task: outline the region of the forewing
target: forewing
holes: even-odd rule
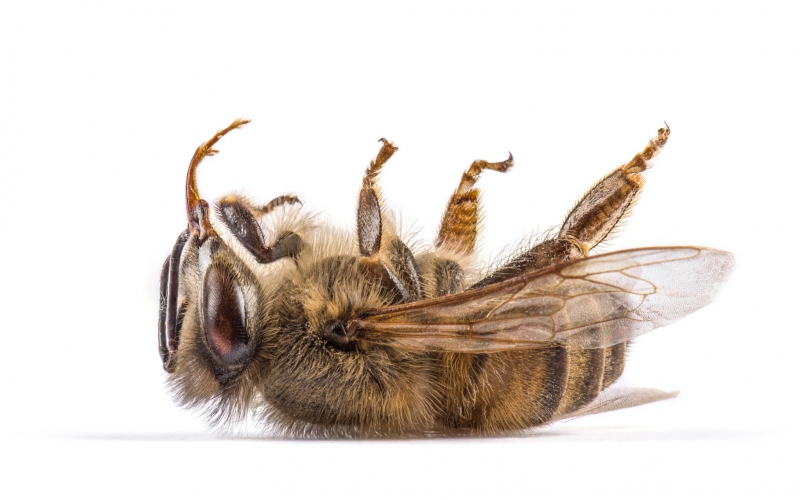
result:
[[[693,247],[664,247],[627,250],[595,256],[529,273],[479,289],[429,300],[368,312],[350,323],[357,337],[368,342],[401,346],[412,349],[460,352],[485,352],[556,345],[582,349],[608,347],[631,339],[677,320],[709,304],[724,286],[734,266],[733,254],[719,250]]]

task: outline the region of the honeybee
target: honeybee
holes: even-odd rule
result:
[[[481,271],[475,249],[480,217],[479,191],[475,185],[483,171],[507,172],[514,164],[513,156],[499,162],[475,161],[465,172],[445,208],[435,242],[424,249],[410,244],[383,210],[378,174],[398,148],[385,139],[366,171],[359,194],[355,234],[329,226],[306,212],[297,197],[285,194],[262,206],[240,195],[225,196],[212,207],[198,193],[195,170],[223,136],[249,121],[236,120],[198,148],[189,165],[185,189],[188,226],[179,236],[161,274],[159,349],[173,395],[180,405],[201,410],[213,425],[230,426],[253,414],[267,429],[293,435],[410,436],[452,432],[491,435],[521,431],[563,419],[639,405],[675,396],[655,389],[609,388],[623,373],[629,340],[708,305],[724,285],[734,266],[732,253],[700,247],[639,248],[590,256],[590,251],[611,234],[630,210],[644,183],[643,173],[671,135],[666,124],[642,151],[594,185],[569,213],[560,229],[489,270]]]

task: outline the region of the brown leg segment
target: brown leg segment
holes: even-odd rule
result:
[[[479,288],[537,269],[541,269],[550,265],[587,256],[590,250],[606,238],[627,214],[644,183],[644,179],[641,173],[648,167],[647,163],[666,142],[670,134],[670,128],[659,129],[657,136],[651,140],[642,152],[636,154],[631,161],[615,170],[591,188],[568,215],[557,236],[541,243],[516,257],[472,287]]]
[[[422,297],[422,291],[419,268],[415,259],[410,249],[398,238],[393,238],[384,251],[385,256],[394,270],[397,277],[407,290],[411,301],[420,300]]]
[[[290,205],[295,204],[302,204],[299,198],[293,195],[284,195],[277,197],[262,207],[254,208],[258,213],[263,216],[268,214],[279,207],[288,204]]]
[[[383,145],[375,160],[371,161],[370,165],[365,173],[362,188],[360,192],[357,213],[357,231],[360,251],[363,257],[371,257],[380,252],[382,232],[382,219],[380,203],[380,197],[377,185],[377,177],[384,164],[398,149],[390,142],[382,138]]]
[[[186,209],[190,232],[198,233],[197,244],[200,245],[207,238],[215,233],[208,217],[209,207],[207,202],[200,197],[196,180],[196,172],[197,168],[204,158],[219,153],[212,148],[219,140],[232,130],[239,128],[251,120],[237,119],[224,129],[220,130],[210,139],[198,147],[190,163],[185,184],[186,202]]]
[[[509,152],[509,158],[502,162],[488,162],[484,160],[477,160],[473,162],[468,170],[464,172],[459,186],[451,196],[441,222],[436,243],[437,248],[445,247],[449,249],[461,252],[469,252],[473,250],[477,236],[477,228],[479,220],[479,191],[473,188],[483,170],[493,170],[506,173],[513,165],[513,157]]]
[[[429,253],[418,258],[419,272],[423,284],[422,293],[425,298],[431,298],[458,293],[463,290],[465,275],[464,269],[457,262],[450,259],[440,257],[433,253]]]
[[[631,161],[615,170],[590,189],[569,214],[557,236],[541,243],[516,257],[472,287],[478,288],[557,263],[583,257],[610,234],[622,218],[627,214],[644,182],[641,174],[648,166],[648,162],[667,141],[671,131],[667,127],[659,130],[657,136],[651,140],[642,152],[636,154]],[[566,414],[581,408],[596,398],[601,391],[618,379],[624,368],[627,343],[622,343],[606,349],[576,350],[565,350],[566,380],[554,416]],[[558,352],[562,348],[553,348]]]
[[[421,298],[421,287],[418,270],[411,251],[399,238],[393,238],[389,241],[383,242],[382,216],[380,196],[377,184],[377,177],[380,170],[398,148],[385,139],[381,139],[382,145],[381,149],[366,171],[359,197],[357,216],[357,229],[359,248],[361,255],[360,267],[364,273],[380,280],[382,286],[400,302],[410,302]],[[388,259],[388,264],[381,257],[382,253]]]
[[[268,245],[261,228],[254,216],[252,211],[260,212],[252,208],[248,203],[233,196],[228,196],[220,200],[218,210],[220,218],[237,240],[252,254],[256,261],[262,264],[270,263],[285,257],[294,257],[302,249],[303,241],[295,232],[287,231],[278,237],[272,246]]]
[[[648,166],[647,162],[652,159],[658,150],[665,145],[671,130],[667,127],[659,130],[657,135],[642,152],[636,154],[631,161],[615,170],[592,188],[568,215],[557,238],[569,241],[579,247],[584,255],[588,255],[589,251],[606,238],[625,215],[644,183],[644,179],[641,174]]]
[[[631,161],[614,171],[594,187],[576,206],[567,217],[558,236],[559,240],[571,242],[585,255],[610,234],[621,219],[627,214],[644,182],[641,173],[648,167],[647,163],[666,142],[670,133],[668,126],[659,130],[657,135],[642,152],[636,154]],[[624,368],[627,343],[621,343],[606,349],[568,350],[568,372],[567,385],[556,415],[570,413],[590,403],[607,387],[619,378]]]

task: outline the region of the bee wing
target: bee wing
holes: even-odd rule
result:
[[[558,345],[580,349],[608,347],[631,339],[677,320],[709,304],[724,286],[734,266],[734,255],[720,250],[694,247],[662,247],[619,251],[561,264],[525,274],[481,288],[456,294],[367,312],[352,321],[350,325],[359,339],[374,343],[401,346],[416,350],[462,352],[487,352]]]
[[[586,406],[568,414],[558,416],[555,420],[569,420],[581,417],[638,406],[677,397],[679,391],[665,392],[657,389],[643,388],[623,388],[610,388],[603,391],[596,399]]]

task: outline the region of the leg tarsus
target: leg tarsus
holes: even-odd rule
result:
[[[383,138],[378,141],[384,143],[375,159],[371,161],[365,173],[362,188],[360,192],[357,213],[357,233],[361,255],[365,257],[372,257],[380,251],[382,234],[382,218],[379,193],[376,183],[379,171],[398,148]]]
[[[483,170],[492,170],[500,172],[506,172],[513,167],[514,163],[513,157],[510,152],[508,159],[501,162],[488,162],[484,160],[475,160],[464,173],[458,187],[450,198],[441,222],[436,243],[436,248],[447,247],[456,251],[469,252],[473,250],[477,237],[477,228],[480,217],[479,210],[479,191],[473,188]]]
[[[381,169],[384,165],[398,149],[389,141],[382,137],[378,142],[382,142],[383,144],[376,157],[375,160],[371,161],[369,166],[365,173],[363,184],[363,188],[372,188]]]
[[[584,255],[588,255],[589,251],[606,238],[620,221],[627,215],[645,181],[642,172],[648,168],[649,164],[659,149],[665,145],[670,134],[670,128],[660,128],[656,137],[650,140],[647,146],[630,161],[612,172],[593,187],[578,203],[567,217],[559,233],[559,238],[571,241],[580,248]]]
[[[301,200],[296,196],[290,194],[286,194],[275,198],[268,203],[261,207],[254,209],[258,211],[259,215],[266,215],[278,208],[284,205],[302,204]]]
[[[232,130],[239,128],[251,121],[246,119],[236,119],[226,128],[218,131],[213,137],[198,147],[191,161],[187,172],[187,176],[185,185],[186,199],[186,209],[190,227],[200,230],[201,221],[196,219],[196,208],[201,198],[198,191],[196,179],[196,169],[205,157],[212,156],[219,152],[212,148],[219,140]]]
[[[665,121],[665,128],[660,128],[657,132],[657,136],[651,139],[646,147],[632,159],[629,163],[622,167],[626,172],[640,172],[647,169],[648,166],[646,162],[651,160],[655,155],[666,143],[671,133],[671,130]]]
[[[505,173],[513,167],[514,163],[513,155],[509,151],[509,157],[505,161],[499,162],[488,162],[484,160],[477,160],[472,163],[468,170],[464,172],[461,182],[454,195],[462,195],[469,191],[474,186],[483,170],[491,170]]]

